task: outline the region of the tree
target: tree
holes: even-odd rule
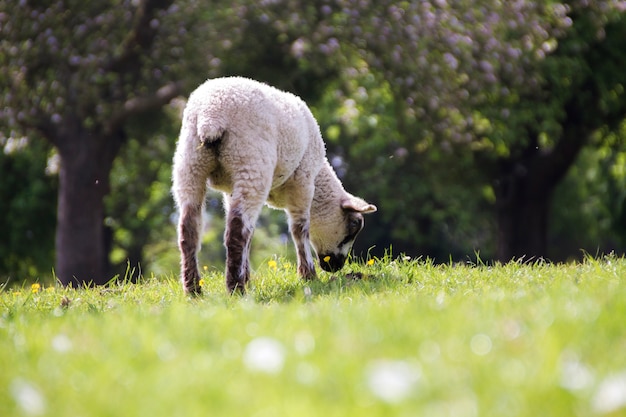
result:
[[[596,15],[593,10],[573,8],[571,15],[573,24],[564,37],[559,40],[557,49],[541,63],[542,82],[540,98],[544,98],[546,105],[538,108],[546,112],[535,117],[539,123],[527,123],[523,126],[526,138],[511,147],[511,152],[505,157],[495,158],[495,189],[497,200],[496,209],[501,237],[497,255],[501,259],[524,256],[545,256],[547,252],[546,242],[549,208],[554,189],[563,178],[582,150],[592,143],[593,134],[605,126],[611,131],[617,128],[626,115],[626,96],[623,89],[626,78],[623,68],[626,63],[626,55],[621,44],[626,37],[626,19],[608,14]]]
[[[158,0],[89,2],[62,0],[41,3],[22,0],[17,8],[12,1],[0,1],[0,90],[3,95],[2,124],[10,129],[4,136],[42,137],[53,144],[60,158],[59,185],[56,236],[56,274],[64,285],[102,284],[108,280],[106,273],[107,257],[103,221],[105,217],[103,199],[109,190],[111,165],[127,139],[126,124],[138,115],[157,111],[174,97],[190,88],[180,80],[185,79],[193,86],[199,79],[188,76],[200,67],[197,77],[206,78],[212,57],[205,46],[189,41],[196,36],[205,40],[214,32],[207,30],[204,38],[195,32],[199,16],[194,2],[186,2],[179,7],[170,0]]]
[[[604,126],[614,127],[624,118],[626,107],[624,62],[626,54],[620,44],[624,38],[626,25],[623,2],[551,2],[470,0],[451,3],[442,0],[433,2],[403,2],[381,1],[363,8],[362,2],[342,1],[343,31],[338,35],[350,40],[372,71],[382,75],[391,87],[405,125],[417,127],[418,131],[409,133],[409,143],[403,146],[413,158],[422,149],[455,149],[473,153],[474,169],[490,181],[494,196],[497,225],[497,257],[503,261],[515,257],[546,256],[547,217],[552,192],[596,130]]]
[[[493,227],[488,216],[482,215],[488,211],[488,203],[481,193],[482,178],[473,168],[470,154],[435,147],[417,146],[415,142],[422,129],[420,124],[406,119],[402,114],[404,107],[387,82],[371,73],[369,69],[357,60],[355,64],[359,70],[332,85],[321,102],[316,103],[313,110],[319,118],[331,160],[347,188],[357,190],[379,207],[379,211],[366,222],[366,238],[357,240],[353,252],[358,255],[368,253],[374,256],[381,256],[391,247],[394,253],[417,254],[447,262],[450,258],[463,259],[480,249],[481,256],[492,257],[490,233]]]
[[[187,93],[205,79],[225,72],[252,76],[306,95],[314,95],[333,68],[322,64],[314,66],[290,50],[307,16],[295,17],[302,10],[300,2],[292,3],[291,14],[270,3],[249,8],[246,1],[235,4],[217,1],[205,3],[165,0],[116,0],[95,4],[66,0],[42,5],[22,0],[18,9],[9,1],[0,1],[1,40],[0,45],[0,87],[5,105],[0,117],[5,123],[4,137],[27,135],[30,142],[41,137],[53,144],[60,157],[58,219],[56,242],[56,274],[64,284],[104,283],[111,277],[109,249],[114,249],[113,263],[124,262],[124,256],[136,267],[143,257],[143,247],[155,232],[154,221],[145,218],[146,213],[160,212],[163,199],[162,190],[147,196],[140,184],[153,178],[163,179],[164,167],[153,158],[146,173],[135,165],[141,157],[116,169],[117,173],[131,176],[111,184],[109,177],[113,164],[123,147],[131,145],[123,155],[138,149],[161,158],[168,151],[157,143],[146,144],[155,129],[163,130],[161,125],[145,121],[164,118],[160,108],[176,95]],[[134,190],[132,197],[112,196],[102,203],[113,185],[123,192]],[[271,22],[265,13],[279,12],[283,19]],[[139,201],[142,195],[151,201]]]

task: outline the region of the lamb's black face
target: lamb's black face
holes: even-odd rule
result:
[[[325,271],[330,272],[336,272],[342,268],[353,245],[355,238],[362,229],[364,224],[363,217],[360,213],[352,212],[346,212],[344,222],[345,228],[336,247],[331,250],[333,251],[318,253],[320,267]]]

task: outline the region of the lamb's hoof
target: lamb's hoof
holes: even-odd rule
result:
[[[316,279],[317,277],[315,269],[305,268],[303,268],[299,267],[298,272],[304,281],[312,281]]]
[[[352,282],[364,279],[366,279],[368,276],[360,272],[348,272],[350,273],[346,273],[343,277],[339,277],[335,275],[332,275],[329,280],[329,282],[340,281],[349,284]]]
[[[317,279],[317,278],[316,274],[308,274],[302,277],[304,281],[313,281]]]
[[[228,281],[227,284],[227,289],[230,295],[244,295],[246,291],[245,288],[245,283],[238,281]]]
[[[349,280],[354,280],[352,281],[360,280],[364,278],[364,274],[360,272],[350,272],[345,275],[345,278]]]
[[[191,297],[198,297],[202,295],[202,290],[200,286],[201,285],[193,285],[191,286],[185,286],[184,290],[185,294],[186,294]]]

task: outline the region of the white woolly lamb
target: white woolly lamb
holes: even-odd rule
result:
[[[178,230],[183,286],[186,293],[200,293],[197,255],[200,245],[201,216],[208,186],[223,192],[227,218],[224,244],[227,250],[226,282],[229,292],[244,291],[250,274],[249,253],[252,233],[263,204],[284,209],[288,214],[290,230],[296,247],[299,273],[304,279],[313,279],[316,274],[309,241],[317,254],[322,269],[333,272],[342,267],[357,235],[363,226],[362,213],[376,212],[376,207],[346,192],[325,157],[325,148],[318,125],[305,103],[297,96],[246,78],[230,77],[208,80],[191,94],[185,109],[173,167],[173,193],[180,215]]]

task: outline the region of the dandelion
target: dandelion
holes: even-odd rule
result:
[[[276,270],[277,268],[277,263],[274,259],[268,261],[268,267],[273,270]]]
[[[35,283],[31,285],[31,292],[35,294],[39,292],[41,288],[40,284],[39,283]]]
[[[331,257],[329,256],[325,256],[323,259],[324,262],[328,263],[330,261]]]
[[[205,283],[204,279],[200,279],[199,284],[200,287],[203,287]]]
[[[374,259],[370,259],[367,261],[367,265],[370,266],[374,265],[375,261]]]
[[[204,264],[203,269],[206,273],[208,271],[208,267],[209,266],[205,265]]]

